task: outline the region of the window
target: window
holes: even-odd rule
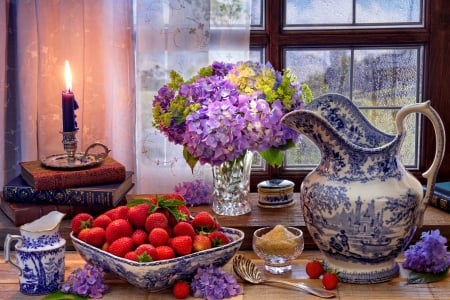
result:
[[[307,0],[253,0],[253,14],[251,40],[252,58],[271,62],[276,69],[290,68],[297,75],[299,82],[309,84],[314,96],[331,92],[343,94],[353,100],[375,126],[389,133],[394,133],[394,120],[397,110],[407,104],[421,102],[430,98],[428,86],[431,78],[428,72],[431,35],[428,27],[433,4],[423,0],[382,0],[378,1],[358,0]],[[287,178],[297,183],[319,162],[320,154],[314,145],[304,138],[298,147],[287,152],[284,166],[280,168],[270,168],[257,160],[252,177],[252,190],[256,190],[256,183],[271,178]],[[402,148],[402,160],[406,167],[417,175],[424,171],[428,159],[433,157],[433,145],[430,140],[425,139],[427,130],[420,116],[411,115],[407,118],[408,134]],[[435,98],[433,103],[440,103],[441,99]]]

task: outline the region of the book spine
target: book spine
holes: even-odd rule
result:
[[[429,205],[433,207],[435,207],[439,209],[447,212],[450,213],[450,198],[446,197],[445,196],[435,192],[432,196],[429,201]]]
[[[29,175],[32,176],[32,180],[28,180],[29,176],[24,176],[28,183],[37,190],[47,190],[62,189],[107,183],[114,183],[124,181],[126,174],[125,168],[107,168],[103,167],[102,169],[90,169],[78,172],[68,172],[59,174],[55,173],[48,173],[37,176]]]
[[[94,191],[87,191],[70,189],[54,190],[36,190],[31,187],[4,186],[3,191],[4,200],[9,202],[18,203],[52,204],[67,205],[73,205],[78,206],[82,205],[87,206],[99,206],[99,205],[111,207],[115,206],[113,191],[102,191],[98,190]],[[117,201],[121,199],[116,199]]]

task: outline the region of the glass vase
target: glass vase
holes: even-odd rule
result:
[[[212,208],[214,212],[220,215],[233,216],[242,215],[251,212],[251,205],[248,200],[248,195],[250,187],[250,176],[253,157],[253,152],[247,150],[246,153],[235,160],[222,163],[220,166],[212,166],[214,191],[213,196]]]

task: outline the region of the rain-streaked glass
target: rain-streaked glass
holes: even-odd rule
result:
[[[395,116],[399,108],[405,105],[422,101],[421,96],[421,82],[423,71],[423,48],[419,46],[384,48],[320,49],[289,49],[285,51],[285,66],[295,73],[300,83],[307,83],[311,89],[314,97],[327,93],[338,93],[350,98],[358,105],[369,120],[379,129],[394,134]],[[286,162],[286,169],[300,169],[317,164],[321,158],[314,145],[305,138],[296,149],[288,150]],[[405,165],[413,167],[417,165],[418,149],[417,144],[418,124],[416,118],[411,118],[407,121],[408,133],[401,155]]]
[[[422,27],[424,23],[423,14],[424,0],[316,0],[286,0],[285,5],[285,19],[284,24],[286,29],[297,29],[317,27],[318,29],[348,27],[391,27],[418,26]]]

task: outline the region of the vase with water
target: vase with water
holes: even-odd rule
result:
[[[248,195],[250,187],[250,181],[251,167],[253,159],[253,152],[247,150],[243,155],[231,161],[224,162],[218,166],[212,166],[213,176],[213,185],[214,189],[213,194],[212,208],[214,212],[220,215],[235,216],[246,214],[251,211],[251,204],[248,199]]]
[[[316,244],[324,255],[327,267],[337,272],[341,281],[353,283],[375,283],[387,281],[398,275],[399,267],[395,260],[409,244],[417,228],[421,226],[425,209],[434,189],[437,173],[442,161],[445,145],[445,133],[443,124],[438,114],[431,106],[429,101],[405,106],[397,112],[395,122],[397,133],[392,135],[384,133],[373,126],[350,100],[340,94],[326,94],[314,100],[303,109],[289,113],[281,120],[284,124],[309,138],[321,151],[321,160],[315,169],[310,172],[302,182],[300,191],[301,205],[307,227]],[[411,174],[405,168],[401,161],[400,152],[407,129],[403,120],[412,113],[424,114],[432,123],[436,139],[436,147],[434,159],[430,167],[423,175],[426,179],[427,190],[424,195],[422,184]]]
[[[6,262],[18,269],[19,273],[19,280],[20,292],[29,295],[39,295],[48,294],[59,290],[64,280],[65,262],[65,247],[66,243],[65,239],[61,237],[59,230],[60,224],[65,214],[57,211],[53,211],[30,223],[25,224],[20,227],[20,235],[11,234],[7,234],[4,243],[4,257]],[[9,250],[14,242],[14,253]]]

